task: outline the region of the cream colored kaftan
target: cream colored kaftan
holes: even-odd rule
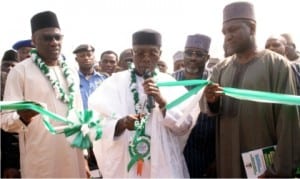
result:
[[[5,110],[4,113],[1,117],[1,128],[7,131],[15,132],[19,133],[20,150],[21,170],[22,177],[27,178],[73,178],[86,177],[85,172],[84,158],[82,151],[76,148],[72,148],[63,134],[53,135],[49,132],[45,128],[40,115],[35,116],[29,125],[25,126],[19,119],[19,117],[16,112],[7,113]],[[38,103],[46,104],[48,110],[63,116],[67,116],[67,105],[57,98],[53,89],[49,81],[31,59],[27,59],[16,65],[9,73],[7,80],[4,97],[4,101],[20,101],[24,100],[29,101],[34,101]],[[76,87],[76,92],[74,106],[78,109],[82,108],[78,82],[78,76],[76,71],[72,71]],[[66,88],[66,83],[59,67],[52,67],[51,70],[59,80],[63,87]],[[63,125],[61,123],[51,120],[51,123],[55,126]]]

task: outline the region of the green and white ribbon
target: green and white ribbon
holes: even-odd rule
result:
[[[135,135],[132,142],[130,143],[128,148],[131,159],[127,166],[127,171],[129,171],[135,163],[139,160],[149,160],[150,158],[150,142],[151,138],[150,136],[145,134],[145,129],[146,123],[148,119],[150,114],[149,113],[142,117],[141,118],[140,123],[139,121],[135,121]]]
[[[94,111],[89,111],[77,112],[73,110],[70,111],[67,119],[49,111],[45,109],[45,108],[34,102],[28,101],[18,101],[14,102],[10,101],[2,101],[0,104],[0,111],[5,110],[24,110],[28,109],[33,110],[39,113],[43,116],[43,122],[46,128],[50,133],[55,134],[59,134],[64,133],[67,138],[71,139],[71,146],[76,147],[81,149],[85,149],[90,148],[92,144],[92,140],[97,140],[101,138],[102,134],[102,126],[100,125],[101,119],[98,118]],[[64,123],[64,126],[58,126],[54,127],[49,120],[50,119]],[[76,119],[73,118],[76,117]]]
[[[127,171],[130,171],[134,164],[136,164],[139,160],[143,161],[147,159],[148,161],[150,158],[150,142],[151,138],[150,136],[145,134],[145,127],[149,117],[151,110],[148,105],[146,108],[148,109],[143,108],[146,106],[140,104],[140,99],[139,94],[137,88],[137,81],[136,76],[135,69],[131,69],[130,74],[131,72],[131,78],[130,89],[132,93],[134,102],[135,109],[135,113],[140,115],[144,115],[141,119],[140,121],[135,121],[135,133],[133,141],[131,141],[128,147],[129,152],[131,159],[127,166]],[[137,167],[137,171],[138,175],[140,175],[142,171],[142,166],[138,164]],[[155,70],[153,75],[154,77],[158,74]]]
[[[231,97],[242,100],[246,100],[250,101],[268,103],[282,104],[291,105],[300,105],[300,96],[294,95],[285,94],[268,92],[259,91],[242,89],[238,89],[234,88],[224,87],[223,90],[224,94]]]
[[[164,87],[181,86],[189,86],[196,85],[196,87],[191,90],[183,95],[179,97],[173,101],[166,105],[166,109],[170,109],[186,100],[187,99],[191,96],[196,94],[204,87],[210,83],[209,81],[205,80],[183,80],[181,81],[163,82],[157,83],[157,86],[160,87]]]
[[[294,95],[285,94],[268,92],[252,90],[225,87],[221,88],[223,89],[222,93],[226,95],[237,99],[244,100],[259,102],[270,103],[280,104],[293,105],[300,105],[300,96]],[[162,87],[183,86],[196,85],[196,87],[168,104],[167,103],[166,109],[170,109],[175,106],[179,104],[190,97],[191,96],[199,92],[202,88],[211,83],[213,83],[207,80],[182,80],[184,81],[164,82],[157,83],[157,86]]]
[[[68,92],[64,90],[57,78],[51,73],[49,68],[39,55],[36,49],[32,49],[31,52],[31,58],[33,61],[44,75],[46,76],[55,92],[57,98],[67,104],[69,109],[73,108],[74,97],[75,91],[75,84],[70,70],[63,56],[61,55],[58,60],[59,66],[63,73],[65,79],[66,79],[68,86]]]

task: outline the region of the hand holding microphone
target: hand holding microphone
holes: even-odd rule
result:
[[[149,93],[153,92],[151,91],[153,87],[152,83],[154,82],[151,81],[146,79],[149,79],[153,77],[153,72],[151,72],[151,71],[147,69],[144,74],[143,77],[145,79],[144,86],[145,93],[148,94],[147,97],[147,105],[148,109],[153,109],[155,106],[155,101],[153,95],[149,94]],[[146,86],[146,90],[145,88]]]
[[[165,107],[166,103],[166,102],[162,97],[160,93],[159,89],[156,85],[152,77],[153,77],[153,72],[149,71],[151,70],[146,70],[143,76],[145,80],[143,84],[144,90],[147,95],[147,106],[150,110],[151,109],[155,107],[155,101],[158,103],[160,108],[161,108]]]

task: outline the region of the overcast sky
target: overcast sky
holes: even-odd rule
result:
[[[210,36],[212,39],[210,53],[212,57],[223,57],[223,36],[221,32],[222,24],[222,12],[225,5],[235,1],[231,0],[71,0],[6,0],[1,2],[1,8],[0,15],[2,24],[0,30],[0,52],[3,54],[7,50],[17,41],[31,38],[31,33],[30,20],[33,15],[41,11],[50,10],[57,14],[64,38],[63,45],[63,53],[71,60],[75,59],[72,52],[80,43],[91,43],[96,49],[97,60],[100,60],[100,53],[106,50],[113,50],[119,53],[124,49],[131,47],[131,35],[136,31],[146,28],[151,28],[159,31],[162,35],[162,59],[168,62],[172,70],[172,56],[178,50],[183,50],[187,35],[201,33]],[[261,0],[248,0],[254,4],[256,10],[257,26],[257,42],[259,47],[263,49],[266,39],[273,34],[279,34],[285,32],[291,33],[300,49],[300,29],[299,20],[300,14],[299,7],[296,0],[273,1]]]

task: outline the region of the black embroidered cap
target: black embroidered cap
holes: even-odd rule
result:
[[[152,45],[161,46],[161,34],[158,32],[154,30],[150,29],[143,29],[145,30],[141,30],[134,33],[132,37],[132,45]]]
[[[36,31],[40,29],[52,27],[60,28],[58,20],[56,14],[50,11],[43,11],[45,12],[41,12],[35,15],[31,18],[31,26],[32,34]]]

